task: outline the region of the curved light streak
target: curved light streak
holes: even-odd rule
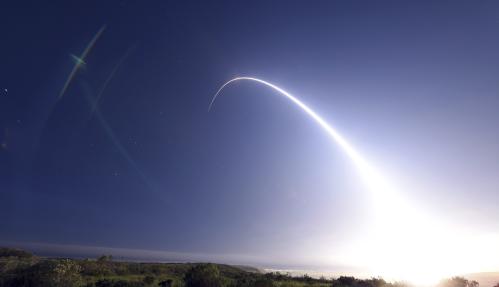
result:
[[[369,187],[373,188],[378,192],[386,192],[390,189],[386,181],[381,176],[352,146],[344,137],[329,124],[318,114],[309,107],[307,105],[291,94],[283,89],[271,83],[264,80],[252,77],[237,77],[228,81],[221,86],[211,100],[208,110],[211,110],[217,98],[226,87],[232,83],[240,81],[250,81],[259,83],[271,88],[288,99],[302,110],[323,128],[327,133],[342,149],[354,163],[364,178],[367,182]]]

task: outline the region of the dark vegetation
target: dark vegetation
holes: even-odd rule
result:
[[[43,287],[143,287],[151,286],[170,287],[298,287],[306,286],[323,287],[406,287],[406,284],[398,283],[389,283],[380,278],[364,279],[357,279],[353,277],[341,277],[333,279],[322,278],[318,279],[306,275],[299,277],[293,277],[288,274],[251,272],[246,268],[216,264],[204,264],[144,263],[122,262],[113,261],[112,256],[102,256],[95,260],[57,259],[41,258],[21,250],[5,248],[0,248],[0,287],[26,287],[30,286]],[[474,281],[469,281],[463,278],[456,277],[444,281],[437,287],[478,287],[478,283]]]
[[[460,277],[454,277],[450,279],[446,279],[441,282],[438,287],[479,287],[479,283],[476,281],[470,281],[464,278]],[[499,283],[495,285],[499,285]]]

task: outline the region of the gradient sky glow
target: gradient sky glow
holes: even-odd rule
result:
[[[354,165],[340,148],[334,145],[322,129],[287,100],[261,85],[243,82],[227,86],[213,111],[206,112],[212,96],[222,84],[233,77],[249,75],[267,80],[292,93],[334,126],[373,166],[392,181],[404,202],[416,211],[409,216],[435,222],[436,245],[446,243],[450,234],[459,237],[444,255],[452,258],[454,249],[479,262],[463,271],[499,271],[499,261],[488,260],[476,254],[499,254],[499,250],[480,249],[476,246],[493,246],[499,232],[499,112],[499,3],[492,1],[257,1],[250,3],[223,1],[212,3],[181,1],[89,1],[77,7],[65,1],[18,3],[13,1],[0,4],[1,55],[0,71],[0,219],[0,242],[100,247],[168,252],[176,254],[202,254],[201,258],[278,268],[317,269],[360,274],[367,270],[352,258],[351,249],[367,253],[366,235],[370,232],[376,208]],[[74,66],[72,55],[79,56],[103,25],[105,29],[86,56],[61,100],[58,96]],[[92,117],[93,103],[102,90],[97,109]],[[477,235],[480,239],[464,240],[467,236]],[[440,226],[452,226],[446,234]],[[471,246],[463,242],[482,242]]]

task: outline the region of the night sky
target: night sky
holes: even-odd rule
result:
[[[0,5],[0,241],[8,243],[39,243],[166,251],[229,257],[235,263],[317,266],[326,264],[318,258],[351,240],[370,215],[370,201],[351,161],[312,120],[275,92],[254,83],[241,82],[228,86],[209,113],[208,106],[218,87],[235,76],[255,76],[278,84],[312,107],[345,136],[367,159],[395,179],[403,194],[431,214],[475,232],[496,232],[499,228],[499,20],[499,3],[494,1],[344,1],[121,1],[3,1]],[[104,29],[79,67],[63,96],[59,97],[68,76],[99,29]],[[333,259],[331,265],[343,265]]]

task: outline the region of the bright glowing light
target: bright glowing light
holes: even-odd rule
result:
[[[496,243],[499,239],[498,235],[482,236],[475,236],[472,231],[462,229],[439,221],[412,205],[391,185],[392,181],[387,180],[360,155],[345,138],[341,135],[321,117],[305,104],[282,88],[261,79],[250,77],[237,77],[223,84],[214,96],[209,106],[210,111],[218,96],[227,85],[239,81],[251,81],[259,83],[271,88],[291,101],[308,115],[323,128],[330,137],[335,141],[354,163],[372,196],[374,212],[373,220],[369,223],[370,228],[362,238],[355,240],[336,255],[343,263],[366,268],[371,276],[381,276],[394,280],[408,280],[414,283],[427,285],[435,283],[445,277],[462,274],[469,272],[488,271],[498,268],[499,248]]]

